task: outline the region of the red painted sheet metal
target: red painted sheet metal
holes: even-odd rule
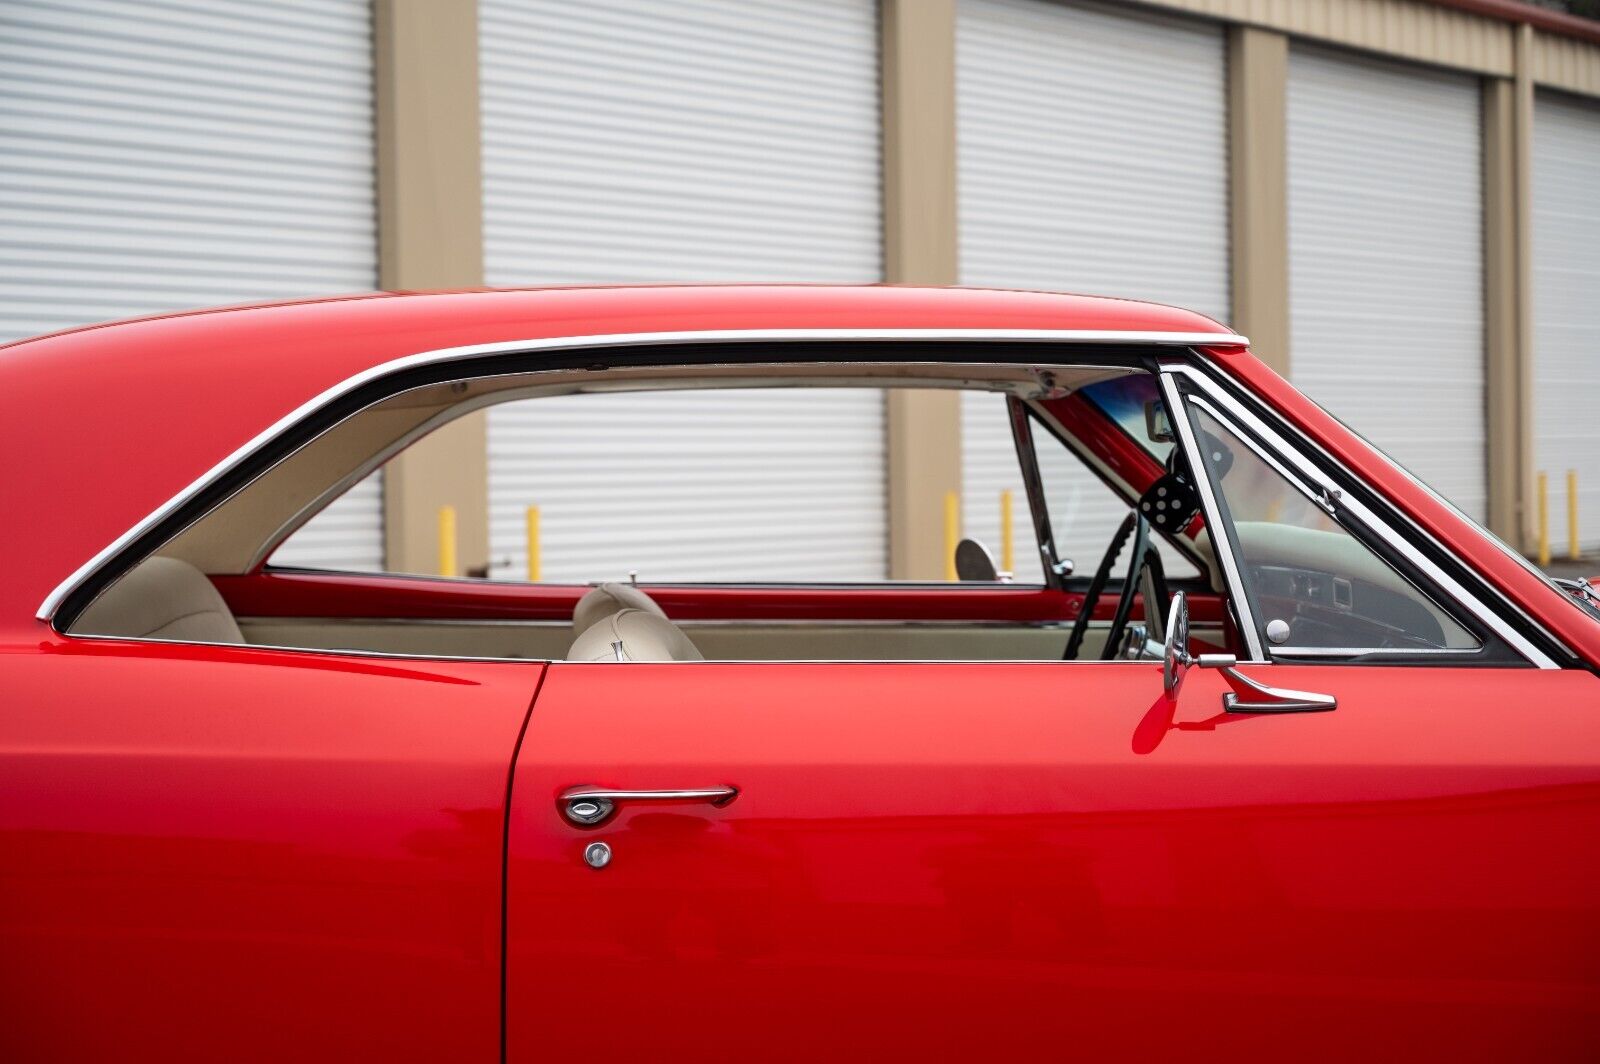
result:
[[[212,580],[236,615],[262,617],[567,620],[587,586],[522,584],[385,575],[268,572],[247,576],[214,576]],[[674,620],[923,620],[1031,622],[1068,620],[1076,616],[1084,598],[1081,594],[1036,587],[994,587],[870,585],[855,587],[648,585],[644,588]],[[1221,603],[1214,595],[1195,595],[1190,598],[1191,616],[1200,623],[1220,621]],[[1095,615],[1109,618],[1115,603],[1115,588],[1102,598]]]

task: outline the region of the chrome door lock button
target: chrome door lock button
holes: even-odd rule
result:
[[[592,868],[599,869],[606,867],[610,863],[612,856],[612,850],[608,843],[602,842],[591,842],[585,848],[583,853],[585,862]]]

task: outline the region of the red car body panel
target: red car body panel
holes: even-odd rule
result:
[[[1600,1041],[1600,768],[1595,759],[1596,677],[1579,671],[1549,672],[1545,697],[1530,705],[1526,670],[1248,666],[1288,686],[1338,693],[1337,712],[1273,717],[1223,714],[1218,674],[1192,671],[1175,704],[1162,696],[1153,665],[1049,664],[593,665],[555,663],[547,676],[516,767],[509,856],[508,1041],[511,1062],[577,1057],[597,1044],[617,1059],[1096,1059],[1282,1059],[1348,1060],[1357,1056],[1489,1059],[1578,1058]],[[729,806],[621,806],[614,822],[583,830],[560,818],[555,797],[573,785],[631,788],[739,787]],[[613,846],[612,863],[596,872],[580,856],[595,838]]]
[[[1600,627],[1197,314],[1121,300],[963,290],[758,286],[399,294],[180,315],[62,334],[0,348],[0,480],[12,517],[0,529],[0,1058],[494,1059],[504,1032],[511,1056],[778,1057],[1113,1053],[1593,1057],[1600,1033]],[[1218,674],[1194,670],[1173,702],[1153,664],[946,663],[595,665],[460,661],[70,639],[34,616],[47,595],[82,564],[267,427],[352,375],[421,351],[564,336],[793,329],[1122,330],[1216,334],[1203,355],[1353,471],[1578,655],[1583,669],[1245,666],[1265,682],[1337,695],[1334,713],[1224,715]],[[237,613],[261,616],[564,620],[582,588],[270,572],[214,579]],[[652,587],[681,619],[1062,620],[1081,609],[1080,595],[1032,589]],[[596,830],[562,821],[554,797],[567,786],[689,787],[738,785],[731,806],[630,807]],[[614,844],[614,863],[597,872],[580,858],[595,837]],[[1215,596],[1196,601],[1196,622],[1222,612]],[[1111,455],[1137,474],[1139,453]]]
[[[0,731],[0,1057],[9,1060],[491,1060],[500,1041],[502,851],[509,764],[544,667],[537,663],[398,661],[221,647],[56,640],[0,660],[5,696]]]
[[[1000,587],[951,585],[830,587],[650,584],[643,588],[674,620],[879,620],[1043,622],[1074,620],[1085,601],[1082,593],[1027,586]],[[236,615],[256,617],[498,619],[568,621],[588,585],[538,585],[377,575],[270,571],[241,576],[216,576],[211,579]],[[1215,595],[1198,591],[1190,597],[1190,617],[1197,623],[1219,623],[1223,615],[1222,601]],[[1108,619],[1117,605],[1112,597],[1102,597],[1094,609],[1096,619]],[[1135,615],[1142,616],[1142,596],[1135,596]]]

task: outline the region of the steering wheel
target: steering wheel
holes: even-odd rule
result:
[[[1163,617],[1169,597],[1162,563],[1156,545],[1150,539],[1150,524],[1138,509],[1130,512],[1119,527],[1089,585],[1080,611],[1075,619],[1070,637],[1063,654],[1063,660],[1076,660],[1093,613],[1109,579],[1110,572],[1131,532],[1134,540],[1129,567],[1103,648],[1101,660],[1115,660],[1117,649],[1124,636],[1135,596],[1147,576],[1150,584],[1145,609],[1146,618]]]

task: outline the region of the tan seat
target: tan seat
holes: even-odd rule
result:
[[[156,556],[139,563],[103,593],[85,610],[72,627],[72,633],[226,644],[246,643],[228,606],[208,578],[194,566],[178,559]]]
[[[601,583],[585,594],[577,603],[573,612],[573,635],[580,635],[597,621],[625,609],[639,609],[665,619],[667,615],[657,603],[643,591],[631,585],[615,583]]]
[[[663,616],[640,609],[622,609],[595,622],[573,642],[567,660],[590,662],[619,662],[701,661],[705,659],[685,633]]]

